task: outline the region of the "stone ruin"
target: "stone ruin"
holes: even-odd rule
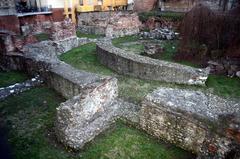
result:
[[[168,62],[161,60],[154,59],[136,54],[127,52],[121,49],[114,46],[111,41],[105,40],[107,41],[101,41],[97,43],[97,56],[99,61],[104,65],[117,72],[117,73],[135,77],[143,79],[168,82],[180,84],[195,85],[199,85],[204,86],[209,74],[209,68],[202,69],[198,69],[176,63]]]
[[[78,30],[85,33],[96,34],[101,34],[106,36],[107,37],[111,38],[124,36],[129,35],[133,35],[139,33],[141,25],[141,23],[138,18],[138,16],[136,13],[124,12],[98,12],[96,13],[83,13],[79,14],[78,19]]]
[[[28,44],[33,44],[38,42],[38,41],[34,35],[40,33],[46,33],[49,35],[49,39],[53,41],[58,41],[69,38],[70,37],[76,37],[76,31],[75,26],[71,21],[70,19],[65,19],[64,21],[60,22],[54,22],[48,21],[41,23],[37,23],[33,25],[26,25],[22,26],[22,31],[23,35],[21,36],[11,32],[2,32],[2,34],[0,30],[0,40],[3,41],[4,45],[0,50],[3,54],[5,53],[18,52],[22,52],[24,46]]]
[[[158,138],[160,138],[177,145],[185,149],[193,152],[199,155],[199,158],[203,158],[224,159],[231,153],[239,157],[240,157],[240,151],[239,153],[240,143],[239,137],[240,133],[239,125],[240,123],[240,103],[236,101],[229,101],[212,94],[208,94],[198,91],[175,89],[177,88],[158,88],[150,94],[148,94],[142,103],[140,114],[140,126],[147,132]],[[229,116],[231,120],[225,117]]]
[[[146,96],[142,103],[138,105],[126,102],[118,97],[118,92],[117,79],[113,77],[103,76],[75,69],[71,66],[59,60],[58,56],[73,48],[78,47],[84,44],[98,41],[84,38],[78,38],[73,34],[64,34],[67,25],[57,25],[57,32],[54,36],[56,41],[45,41],[34,44],[28,44],[23,46],[20,53],[11,54],[8,52],[2,55],[0,60],[1,64],[10,69],[17,70],[22,70],[34,75],[39,74],[47,84],[65,97],[67,101],[60,104],[57,110],[57,114],[55,123],[56,135],[58,139],[67,147],[78,150],[102,132],[111,126],[114,121],[119,118],[126,120],[139,126],[148,133],[156,137],[173,143],[185,149],[198,154],[199,158],[214,158],[219,159],[224,158],[232,153],[239,156],[239,134],[240,120],[239,122],[240,103],[235,101],[227,100],[214,95],[196,91],[167,88],[160,88]],[[178,83],[203,85],[206,80],[207,72],[166,62],[161,62],[135,56],[125,55],[122,51],[115,48],[107,42],[99,41],[97,48],[98,59],[113,69],[117,69],[126,68],[122,70],[117,70],[121,73],[132,74],[136,73],[138,77],[148,76],[150,73],[161,80]],[[216,129],[210,129],[213,125],[217,127]],[[156,76],[156,72],[161,74]],[[117,67],[121,65],[125,67]]]

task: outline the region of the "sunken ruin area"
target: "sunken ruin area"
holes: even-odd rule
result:
[[[239,96],[225,97],[215,92],[215,88],[210,88],[209,79],[213,78],[212,73],[231,76],[233,81],[237,81],[235,87],[239,87],[239,65],[232,60],[227,69],[224,64],[225,60],[216,57],[210,58],[207,48],[211,43],[205,44],[195,48],[186,44],[192,37],[186,33],[183,35],[186,24],[179,30],[181,20],[167,20],[157,15],[147,19],[141,20],[145,15],[125,11],[123,12],[116,12],[85,13],[79,15],[77,27],[69,19],[59,22],[53,22],[43,25],[51,39],[40,41],[28,41],[29,37],[25,37],[22,42],[17,35],[7,32],[2,33],[1,40],[1,51],[0,66],[1,70],[21,71],[28,75],[28,79],[5,85],[0,89],[0,102],[1,114],[6,115],[9,110],[6,110],[4,101],[22,95],[39,90],[46,91],[46,95],[58,101],[52,109],[55,118],[50,117],[47,132],[41,129],[44,125],[38,125],[43,135],[37,134],[36,138],[48,138],[43,147],[47,147],[48,143],[54,147],[54,153],[58,149],[61,153],[55,156],[66,158],[89,158],[88,153],[80,153],[104,134],[110,135],[113,127],[128,131],[121,125],[128,125],[137,129],[143,134],[150,135],[141,140],[165,141],[167,145],[172,144],[180,148],[173,152],[174,155],[166,157],[164,153],[156,156],[145,153],[141,158],[161,158],[217,158],[221,159],[228,158],[236,158],[240,156],[240,142],[239,137],[240,129],[240,107]],[[182,52],[176,55],[176,59],[187,60],[194,63],[198,58],[203,68],[197,68],[181,63],[156,57],[152,54],[158,53],[163,54],[166,50],[157,45],[152,39],[166,42],[180,40],[180,50],[188,51],[189,56],[181,56]],[[127,46],[128,40],[135,36],[148,42],[140,49],[145,52],[139,54],[138,50],[134,53],[121,46]],[[194,15],[200,16],[201,11],[212,13],[209,8],[201,4],[197,6],[180,19],[185,23]],[[25,122],[21,125],[15,117],[3,119],[3,123],[16,122],[13,127],[17,129],[23,129]],[[129,157],[125,152],[118,151],[107,154],[106,158]],[[83,34],[102,34],[93,38],[85,37],[77,37],[76,28]],[[36,115],[31,113],[38,110],[30,107],[31,112],[25,110],[19,112],[22,118],[27,114]],[[49,105],[48,98],[44,96],[43,107]],[[139,40],[132,41],[130,48],[136,44],[139,45]],[[191,54],[194,49],[199,53],[199,57]],[[210,57],[216,54],[216,49],[210,51]],[[57,95],[47,92],[51,87]],[[85,55],[85,59],[78,57],[80,53]],[[224,50],[228,50],[230,45],[226,45]],[[126,41],[120,44],[115,41]],[[92,21],[87,21],[90,16]],[[140,96],[141,91],[146,91]],[[129,140],[125,135],[124,140]],[[41,93],[39,98],[45,94]],[[146,31],[147,27],[151,31]],[[238,44],[238,39],[234,42]],[[107,145],[115,144],[111,142]],[[178,152],[182,155],[177,156]],[[184,43],[181,39],[185,39]]]

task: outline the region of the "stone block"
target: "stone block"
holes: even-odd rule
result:
[[[114,112],[111,105],[118,94],[117,79],[111,78],[113,79],[107,79],[98,85],[94,86],[89,85],[81,91],[80,95],[76,96],[62,104],[57,109],[57,118],[56,125],[58,138],[61,142],[70,147],[76,149],[82,148],[85,143],[89,141],[101,132],[106,129],[106,128],[113,119],[111,118],[115,117],[110,113]]]

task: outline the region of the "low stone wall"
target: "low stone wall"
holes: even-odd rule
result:
[[[205,85],[208,75],[208,71],[205,69],[196,69],[191,67],[178,64],[169,62],[162,61],[146,57],[132,53],[128,53],[121,49],[115,47],[108,41],[106,42],[99,42],[97,45],[97,55],[100,62],[118,73],[132,76],[143,79],[156,80],[160,81],[171,82],[180,84],[201,85]]]
[[[224,158],[230,151],[234,151],[237,145],[239,146],[240,142],[236,139],[235,140],[228,134],[228,128],[235,124],[231,123],[221,122],[221,118],[225,115],[231,114],[233,116],[239,114],[240,110],[240,103],[232,101],[228,101],[212,94],[205,94],[199,91],[182,90],[170,88],[159,88],[152,93],[146,96],[145,100],[142,103],[140,114],[140,126],[146,131],[154,136],[175,144],[185,149],[193,152],[202,157],[199,158],[216,158],[220,159]],[[232,132],[239,132],[240,121],[235,128]],[[239,117],[234,120],[239,121]]]
[[[66,146],[75,149],[79,149],[83,147],[85,143],[87,143],[100,133],[107,129],[117,118],[122,117],[131,121],[134,123],[139,123],[139,119],[138,114],[139,110],[138,106],[118,99],[116,99],[118,95],[117,78],[102,76],[96,74],[90,73],[76,69],[69,65],[63,62],[58,60],[57,56],[75,47],[91,41],[92,40],[73,38],[74,37],[56,42],[50,41],[46,41],[39,43],[24,46],[22,54],[18,53],[9,53],[3,56],[0,60],[1,65],[13,70],[22,70],[27,72],[32,75],[36,74],[40,74],[40,75],[48,85],[64,96],[68,100],[60,105],[57,109],[57,116],[55,124],[56,128],[56,135],[60,142],[61,142]]]
[[[118,94],[117,79],[109,79],[100,84],[96,86],[92,85],[89,85],[81,91],[80,95],[76,96],[62,104],[57,109],[57,119],[56,126],[58,131],[57,132],[58,137],[61,141],[61,142],[66,144],[70,147],[76,149],[82,148],[86,142],[88,142],[101,132],[106,129],[111,121],[113,121],[112,116],[110,116],[107,113],[114,111],[112,107],[109,107],[117,96]],[[92,124],[97,122],[98,126]],[[102,123],[98,121],[104,122]],[[105,118],[105,120],[102,119]]]

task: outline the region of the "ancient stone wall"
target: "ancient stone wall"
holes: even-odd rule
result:
[[[193,152],[202,157],[199,158],[216,158],[220,159],[225,158],[228,153],[236,148],[234,145],[239,145],[240,142],[233,138],[228,136],[227,130],[234,123],[228,124],[220,120],[221,116],[239,114],[240,108],[240,102],[228,101],[214,95],[209,94],[205,94],[199,91],[182,90],[170,88],[159,88],[152,93],[146,96],[145,100],[142,103],[140,114],[140,124],[143,129],[154,136],[165,140],[175,144],[185,149]],[[234,133],[240,129],[236,126],[233,131]],[[224,129],[224,127],[228,128]]]
[[[109,42],[102,42],[97,44],[97,55],[100,62],[110,68],[119,73],[136,77],[143,79],[147,79],[154,80],[184,84],[188,84],[205,85],[205,81],[207,80],[208,74],[205,69],[196,69],[191,67],[178,64],[158,60],[150,58],[135,54],[124,52],[125,51],[115,47]]]
[[[137,34],[141,25],[141,23],[138,18],[138,16],[136,13],[126,12],[98,12],[96,13],[80,13],[78,16],[78,28],[81,32],[93,34],[101,34],[105,35],[110,38],[117,37],[121,37],[121,36]]]
[[[50,37],[53,41],[56,41],[64,39],[71,37],[76,37],[76,33],[75,24],[74,25],[70,19],[65,19],[64,21],[60,22],[54,22],[51,28],[51,32]]]
[[[141,26],[141,22],[139,21],[138,16],[136,13],[128,14],[123,14],[120,12],[110,17],[109,22],[106,29],[106,37],[112,37],[110,38],[118,37],[122,37],[128,35],[133,35],[139,33],[140,30],[139,30]]]
[[[8,16],[0,16],[0,32],[7,32],[5,31],[11,32],[16,34],[20,34],[20,28],[19,19],[16,17],[18,16],[12,15]]]

